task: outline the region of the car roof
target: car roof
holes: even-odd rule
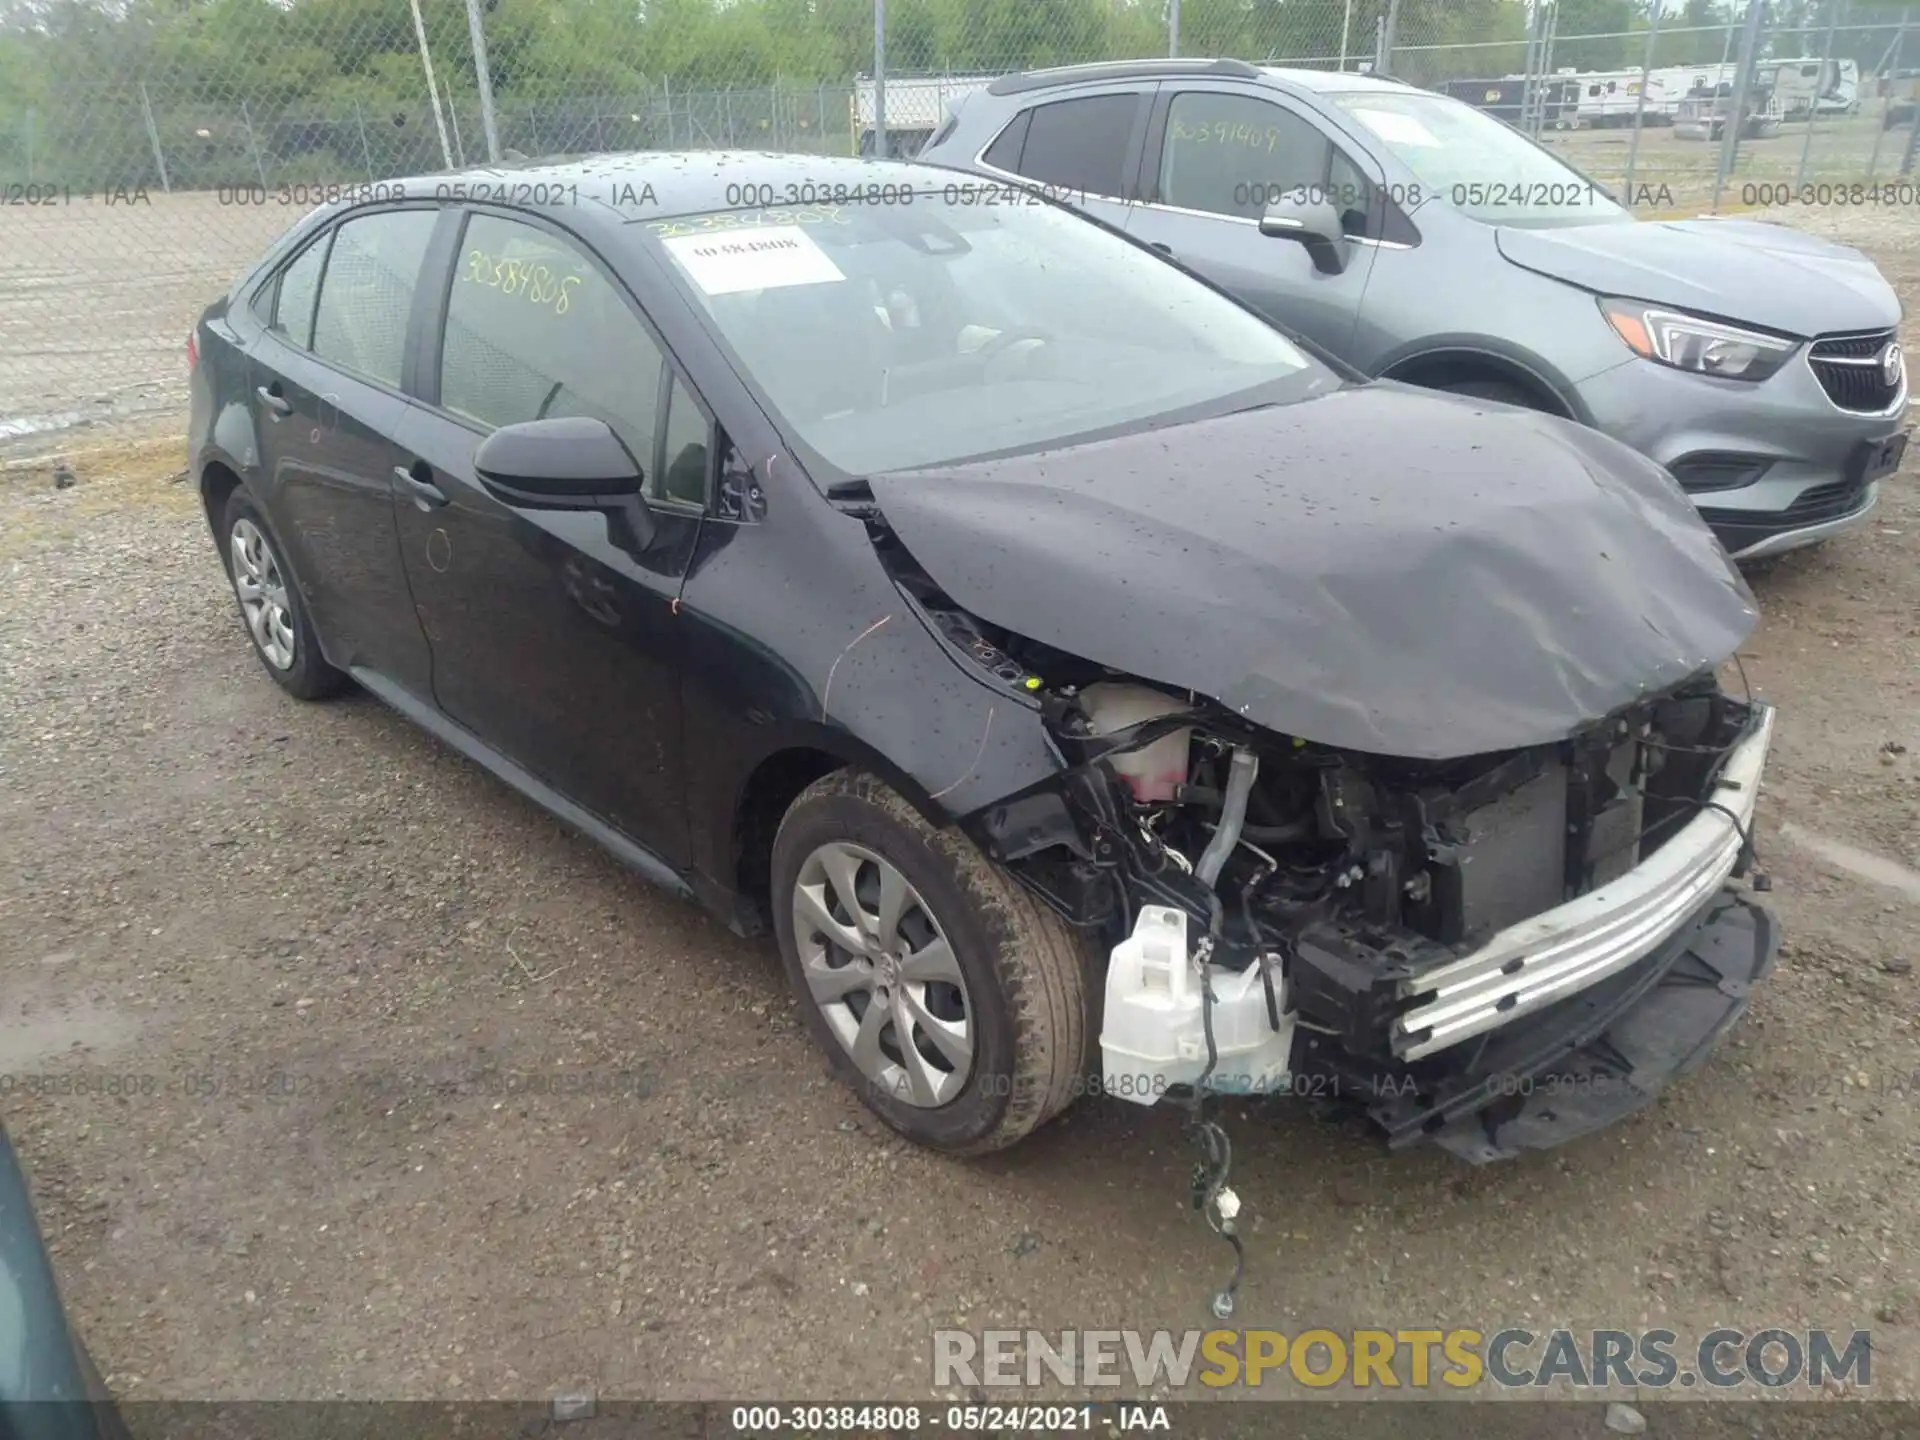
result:
[[[918,190],[951,182],[950,170],[893,160],[734,150],[699,151],[610,153],[526,160],[411,177],[395,186],[410,197],[493,199],[538,210],[553,205],[575,205],[588,214],[629,223],[753,206],[752,200],[743,201],[740,186],[771,187],[771,206],[836,203],[836,192],[909,184]]]
[[[1175,80],[1179,79],[1242,80],[1258,84],[1264,82],[1319,93],[1358,91],[1403,91],[1412,87],[1397,79],[1353,71],[1335,71],[1254,65],[1239,59],[1157,58],[1085,63],[1010,73],[996,78],[984,88],[995,96],[1019,95],[1063,86],[1145,79]]]
[[[1319,93],[1404,92],[1417,88],[1405,81],[1363,72],[1301,69],[1261,66],[1261,75],[1301,89]]]

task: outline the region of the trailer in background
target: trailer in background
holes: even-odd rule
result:
[[[1701,92],[1712,93],[1721,85],[1730,85],[1736,81],[1739,67],[1736,62],[1655,68],[1649,72],[1649,81],[1657,81],[1663,101],[1669,101],[1676,112],[1680,101]]]
[[[1728,62],[1638,70],[1599,72],[1560,71],[1548,80],[1544,126],[1559,129],[1623,127],[1634,124],[1661,125],[1673,123],[1689,96],[1730,94],[1739,66]],[[1819,114],[1852,114],[1860,107],[1860,77],[1855,60],[1795,57],[1760,62],[1754,69],[1754,87],[1773,96],[1773,107],[1765,112],[1772,124]],[[1497,79],[1468,79],[1445,82],[1441,88],[1446,94],[1521,126],[1527,77],[1511,74]],[[1690,109],[1689,121],[1697,127],[1704,113],[1697,106]]]
[[[1637,116],[1642,124],[1658,125],[1672,122],[1682,100],[1721,66],[1692,69],[1670,68],[1647,71],[1586,72],[1570,77],[1578,86],[1577,114],[1582,128],[1608,128],[1634,125]]]
[[[1441,92],[1494,116],[1517,128],[1524,128],[1527,84],[1525,76],[1507,76],[1502,78],[1452,80],[1442,83]],[[1537,83],[1534,99],[1540,111],[1542,127],[1558,130],[1578,129],[1577,105],[1579,85],[1570,78],[1554,77]]]
[[[1825,59],[1801,56],[1762,62],[1755,73],[1772,86],[1783,119],[1803,119],[1815,114],[1851,114],[1858,111],[1860,100],[1860,81],[1857,62],[1851,59]]]
[[[899,76],[889,73],[885,83],[885,99],[887,142],[883,151],[888,158],[909,159],[918,154],[947,113],[949,107],[998,78],[998,72],[991,75],[953,76]],[[864,158],[883,153],[876,136],[878,102],[875,82],[871,76],[857,76],[855,82],[850,116],[854,152]]]

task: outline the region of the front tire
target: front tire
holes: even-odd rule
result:
[[[266,519],[244,490],[234,489],[224,508],[220,546],[243,622],[261,665],[280,687],[300,699],[316,701],[344,690],[348,677],[325,661],[308,617],[305,604]]]
[[[794,994],[833,1071],[889,1126],[919,1144],[951,1154],[980,1154],[1008,1147],[1068,1107],[1083,1083],[1089,1043],[1091,959],[1088,943],[956,830],[934,830],[904,799],[871,774],[841,770],[813,784],[789,809],[776,836],[772,859],[772,905],[780,948]]]

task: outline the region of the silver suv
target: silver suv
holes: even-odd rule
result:
[[[1051,193],[1173,258],[1368,374],[1569,416],[1628,443],[1668,468],[1736,558],[1757,558],[1813,542],[1862,523],[1904,453],[1907,378],[1896,330],[1903,315],[1897,295],[1866,256],[1780,226],[1732,219],[1640,222],[1607,191],[1507,125],[1457,100],[1376,76],[1260,68],[1244,62],[1158,60],[1067,67],[1002,77],[959,102],[918,158]]]

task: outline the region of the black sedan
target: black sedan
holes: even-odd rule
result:
[[[1274,1090],[1351,1099],[1399,1143],[1429,1138],[1476,1162],[1562,1141],[1642,1105],[1720,1039],[1774,955],[1773,925],[1740,887],[1773,712],[1714,678],[1755,622],[1751,595],[1674,481],[1628,448],[1563,420],[1358,378],[1153,251],[1040,195],[914,164],[715,154],[626,157],[386,185],[309,216],[201,318],[192,338],[191,469],[265,673],[303,700],[359,684],[661,883],[695,897],[744,933],[774,929],[800,1006],[834,1067],[890,1125],[927,1146],[972,1153],[1009,1145],[1090,1090],[1138,1103]]]
[[[0,1125],[0,1437],[23,1440],[127,1440],[127,1426],[83,1342],[69,1320],[35,1216],[25,1179],[8,1133]]]

